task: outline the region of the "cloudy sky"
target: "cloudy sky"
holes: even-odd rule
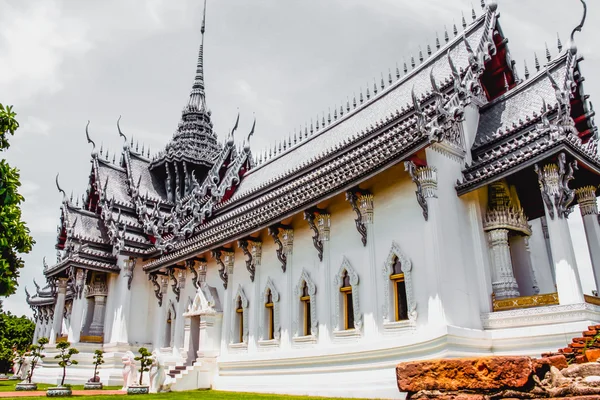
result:
[[[80,196],[87,188],[90,148],[85,139],[85,124],[89,120],[92,139],[110,149],[110,156],[121,147],[115,124],[120,114],[122,130],[154,151],[165,145],[175,129],[193,81],[200,32],[202,0],[43,0],[0,0],[0,102],[14,105],[21,125],[9,151],[2,155],[22,171],[22,194],[27,198],[22,211],[37,243],[26,259],[18,293],[5,301],[5,309],[30,315],[23,289],[26,284],[33,291],[32,277],[43,284],[42,257],[55,261],[54,247],[61,198],[54,185],[54,175],[59,171],[63,188]],[[215,128],[222,138],[234,123],[238,108],[241,114],[240,130],[249,129],[254,113],[257,118],[257,132],[253,138],[252,148],[261,148],[289,134],[315,116],[345,100],[414,54],[434,43],[436,31],[443,37],[444,25],[451,31],[454,22],[460,29],[462,11],[469,22],[472,2],[478,15],[482,12],[478,0],[208,0],[205,63],[208,106],[212,109]],[[581,17],[581,6],[578,0],[500,0],[501,24],[509,40],[509,47],[522,75],[524,60],[532,70],[534,51],[544,61],[545,42],[555,55],[557,32],[565,45],[570,33]],[[600,35],[600,6],[591,3],[588,22],[576,41],[586,60],[582,67],[587,91],[593,100],[600,97],[600,78],[590,72],[600,70],[600,56],[595,41]],[[586,283],[590,282],[589,263],[579,212],[572,214],[573,235]]]

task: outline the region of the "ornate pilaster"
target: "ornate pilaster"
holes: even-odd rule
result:
[[[541,170],[537,163],[534,168],[537,174],[543,200],[550,218],[554,220],[554,208],[559,219],[567,218],[574,208],[571,205],[575,197],[575,191],[568,187],[569,183],[574,177],[574,171],[578,169],[577,161],[575,160],[569,163],[566,162],[566,157],[565,153],[560,153],[558,157],[558,164],[547,164]]]
[[[249,242],[249,252],[252,258],[254,270],[254,295],[253,299],[254,303],[252,310],[254,316],[253,321],[253,327],[252,331],[253,337],[251,348],[255,351],[257,349],[258,343],[261,338],[261,316],[264,310],[264,302],[261,295],[261,272],[262,248],[262,242],[258,241]]]
[[[372,200],[372,196],[369,192],[358,189],[357,188],[346,191],[346,200],[350,203],[352,210],[356,213],[355,224],[358,232],[361,236],[361,241],[365,247],[367,244],[367,229],[364,221],[369,217],[372,218],[372,208],[373,204]],[[368,214],[370,208],[370,216],[366,215]],[[369,201],[369,196],[370,198],[370,204]]]
[[[494,295],[498,299],[514,298],[520,296],[517,283],[514,277],[509,248],[508,235],[509,231],[506,229],[495,229],[487,232],[490,249],[493,275],[492,286]]]
[[[598,209],[596,195],[596,187],[592,186],[586,186],[575,190],[583,221],[590,257],[592,264],[596,286],[597,289],[600,289],[600,226],[598,220]]]
[[[546,219],[548,227],[550,246],[555,273],[555,280],[558,292],[559,301],[560,305],[584,303],[584,299],[567,218],[572,209],[571,204],[575,197],[575,191],[568,187],[569,182],[574,178],[573,174],[577,167],[576,161],[567,164],[565,152],[558,155],[558,164],[548,164],[541,168],[536,164],[534,168],[538,176],[542,199],[545,205]],[[558,218],[554,218],[555,210]]]
[[[123,270],[125,278],[126,276],[127,282],[127,289],[129,290],[131,289],[131,285],[133,278],[134,270],[136,263],[137,259],[133,258],[129,258],[128,260],[125,260]]]
[[[423,211],[423,215],[426,221],[429,219],[429,211],[426,199],[437,197],[436,193],[437,189],[437,171],[435,167],[424,166],[424,167],[417,168],[413,161],[404,161],[405,170],[406,170],[417,187],[416,193],[417,200]]]
[[[106,275],[104,274],[95,273],[91,285],[87,285],[87,290],[86,297],[94,297],[94,307],[92,319],[92,322],[89,329],[89,334],[92,336],[103,336],[104,332],[104,324],[105,314],[106,298],[108,294],[108,287],[106,281]]]
[[[268,233],[273,239],[277,247],[276,251],[277,257],[281,263],[282,270],[285,274],[287,265],[287,255],[288,251],[287,247],[293,245],[293,231],[291,227],[286,225],[280,224],[276,224],[268,228]],[[284,231],[284,241],[286,241],[285,246],[280,237],[280,231]]]

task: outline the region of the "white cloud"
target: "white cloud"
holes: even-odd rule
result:
[[[20,124],[19,131],[19,135],[24,134],[30,134],[48,136],[51,128],[51,125],[46,121],[37,117],[33,116],[28,116],[24,122]]]
[[[3,3],[0,15],[0,90],[8,103],[25,103],[39,95],[58,92],[62,87],[59,70],[67,57],[80,54],[90,49],[90,44],[86,39],[86,27],[81,21],[65,15],[59,4],[55,1],[34,2]]]

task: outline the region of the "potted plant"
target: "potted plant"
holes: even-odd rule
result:
[[[98,369],[99,365],[104,364],[103,356],[104,352],[101,350],[96,350],[93,357],[94,373],[93,377],[84,384],[84,390],[98,390],[103,388],[103,385],[100,380],[98,373]]]
[[[128,394],[145,394],[149,393],[149,385],[142,385],[143,379],[143,374],[148,371],[152,361],[151,356],[153,355],[145,348],[143,347],[138,350],[140,356],[134,358],[134,360],[140,362],[139,375],[139,384],[134,386],[130,386],[126,389]]]
[[[38,340],[38,344],[31,345],[30,352],[30,356],[25,356],[25,365],[29,360],[29,369],[26,374],[26,381],[21,382],[16,385],[15,389],[18,391],[28,391],[37,390],[37,384],[32,383],[32,377],[37,363],[45,357],[43,353],[45,346],[49,341],[47,337],[43,337]]]
[[[61,352],[53,358],[60,360],[58,364],[63,370],[62,377],[61,381],[59,386],[47,389],[46,395],[48,397],[71,396],[72,394],[71,388],[64,385],[66,374],[66,368],[72,365],[76,365],[79,363],[77,361],[72,359],[72,356],[80,352],[76,349],[69,346],[71,346],[70,342],[65,341],[63,342],[58,342],[55,347]]]

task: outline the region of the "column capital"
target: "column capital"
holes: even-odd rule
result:
[[[330,241],[331,215],[327,213],[325,214],[319,214],[317,217],[317,226],[319,233],[319,237],[321,241]]]
[[[542,198],[549,216],[554,220],[554,208],[559,219],[567,219],[573,208],[571,205],[575,197],[575,191],[567,186],[574,177],[574,171],[578,169],[577,160],[567,163],[565,153],[560,153],[558,157],[558,164],[548,164],[540,168],[538,164],[534,164],[534,169],[538,176]]]
[[[374,202],[374,195],[371,193],[365,193],[363,194],[359,194],[358,199],[358,206],[362,216],[362,222],[365,224],[373,222]]]
[[[592,186],[585,186],[575,190],[582,217],[588,215],[598,215],[598,209],[596,195],[596,187]]]
[[[68,278],[58,278],[56,282],[57,288],[59,294],[66,294],[67,287],[68,285]]]
[[[294,230],[292,229],[283,229],[282,232],[282,243],[284,250],[284,252],[288,255],[292,253],[293,249],[294,234]]]
[[[250,249],[255,265],[259,265],[261,264],[262,252],[262,242],[258,241],[252,241],[251,244],[251,249]]]

